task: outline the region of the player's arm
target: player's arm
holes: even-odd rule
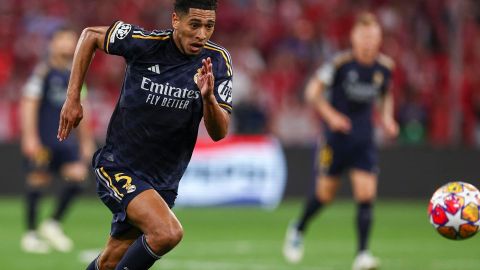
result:
[[[21,144],[22,152],[28,157],[32,158],[41,150],[42,146],[38,131],[38,115],[42,91],[42,83],[43,77],[46,72],[46,66],[39,65],[28,80],[23,89],[23,92],[20,104],[21,137]]]
[[[83,117],[83,109],[80,100],[80,93],[89,66],[97,49],[104,50],[104,43],[105,35],[109,27],[89,27],[84,29],[78,41],[73,60],[73,64],[68,87],[66,99],[61,112],[57,138],[61,141],[65,140],[68,136],[73,128],[78,126]]]
[[[203,101],[203,114],[205,126],[209,135],[214,141],[218,141],[224,138],[227,134],[230,121],[230,117],[228,112],[221,108],[219,104],[214,95],[214,85],[215,80],[212,69],[212,63],[210,58],[202,60],[203,65],[201,73],[198,79],[197,84],[201,92]]]
[[[40,151],[42,147],[38,132],[38,121],[39,99],[24,96],[21,101],[20,106],[21,128],[21,145],[22,151],[27,157],[32,158]]]
[[[324,95],[325,87],[324,82],[315,76],[308,82],[305,92],[305,99],[309,105],[311,105],[315,110],[324,120],[331,130],[336,132],[347,133],[351,130],[351,123],[349,118],[345,115],[336,110],[327,100]]]
[[[384,128],[387,135],[387,136],[392,138],[397,136],[399,131],[397,122],[395,121],[394,114],[394,100],[391,91],[387,91],[381,98],[379,106],[380,106],[380,111],[383,128]]]

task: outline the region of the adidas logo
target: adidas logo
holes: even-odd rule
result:
[[[150,67],[149,66],[148,70],[158,74],[160,74],[160,69],[158,64],[155,65]]]

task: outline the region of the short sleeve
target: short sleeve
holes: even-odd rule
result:
[[[333,84],[335,73],[335,66],[333,63],[330,62],[326,63],[316,70],[316,78],[322,82],[325,86],[330,86]]]
[[[128,61],[132,61],[153,48],[156,44],[156,40],[168,38],[168,33],[165,31],[152,31],[154,32],[147,31],[137,26],[119,21],[115,21],[109,28],[106,33],[104,44],[105,51],[109,54],[116,55],[124,57]]]
[[[391,78],[391,71],[386,71],[384,74],[384,79],[380,89],[381,91],[382,96],[386,94],[390,88]]]
[[[395,63],[393,59],[386,55],[382,54],[380,54],[377,60],[383,70],[382,74],[376,76],[379,78],[375,78],[375,73],[374,76],[374,81],[378,81],[381,79],[382,82],[381,87],[381,94],[383,95],[389,90],[392,76],[392,73],[395,67]]]
[[[231,59],[230,55],[227,50],[215,44],[208,43],[205,48],[218,52],[219,57],[217,57],[217,67],[213,67],[216,71],[215,76],[215,85],[214,94],[217,101],[221,107],[229,113],[231,113],[233,108],[233,102],[232,104],[233,96],[233,68]]]
[[[25,97],[35,99],[41,99],[43,94],[43,82],[47,72],[48,72],[48,68],[45,64],[41,64],[36,67],[35,68],[32,74],[28,79],[22,90],[23,97]]]

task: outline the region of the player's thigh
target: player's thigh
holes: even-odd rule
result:
[[[143,233],[137,229],[132,227],[130,230],[120,236],[110,236],[104,249],[100,255],[98,262],[101,269],[114,269],[132,243]]]
[[[377,175],[372,172],[360,169],[352,169],[350,172],[350,177],[352,185],[352,189],[355,200],[359,202],[367,202],[372,201],[376,198],[377,190]]]
[[[84,163],[80,161],[75,161],[73,162],[64,163],[60,168],[60,174],[61,174],[63,178],[67,179],[69,181],[84,181],[88,173],[88,169],[85,163]]]
[[[329,203],[329,202],[333,201],[340,186],[340,177],[338,176],[324,175],[318,175],[316,181],[316,188],[315,192],[317,199],[325,203]]]
[[[155,189],[149,189],[144,191],[131,200],[127,207],[127,216],[128,220],[141,230],[145,234],[148,244],[153,245],[150,247],[160,255],[166,252],[175,246],[181,239],[183,235],[183,230],[180,223],[165,201]]]

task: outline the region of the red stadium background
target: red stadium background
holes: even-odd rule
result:
[[[235,133],[246,134],[273,133],[286,145],[311,144],[317,133],[318,121],[304,105],[302,95],[306,79],[316,67],[337,51],[347,48],[349,44],[349,30],[356,14],[363,10],[370,10],[378,16],[384,28],[384,52],[392,56],[397,63],[393,85],[396,101],[396,114],[402,128],[402,135],[397,144],[426,144],[438,146],[463,145],[480,146],[480,77],[476,74],[480,64],[480,37],[479,33],[480,5],[477,1],[427,0],[402,1],[372,0],[365,1],[335,0],[316,1],[308,0],[222,0],[219,6],[218,21],[213,39],[228,48],[234,60],[235,74]],[[0,110],[0,141],[16,141],[19,133],[18,116],[18,103],[21,88],[36,62],[44,57],[48,35],[56,26],[67,23],[79,31],[87,26],[110,24],[117,19],[141,25],[148,29],[170,27],[171,0],[72,1],[54,0],[5,0],[0,3]],[[116,101],[123,74],[123,67],[121,58],[107,57],[99,53],[92,64],[88,78],[93,126],[98,139],[102,140],[109,115]]]

